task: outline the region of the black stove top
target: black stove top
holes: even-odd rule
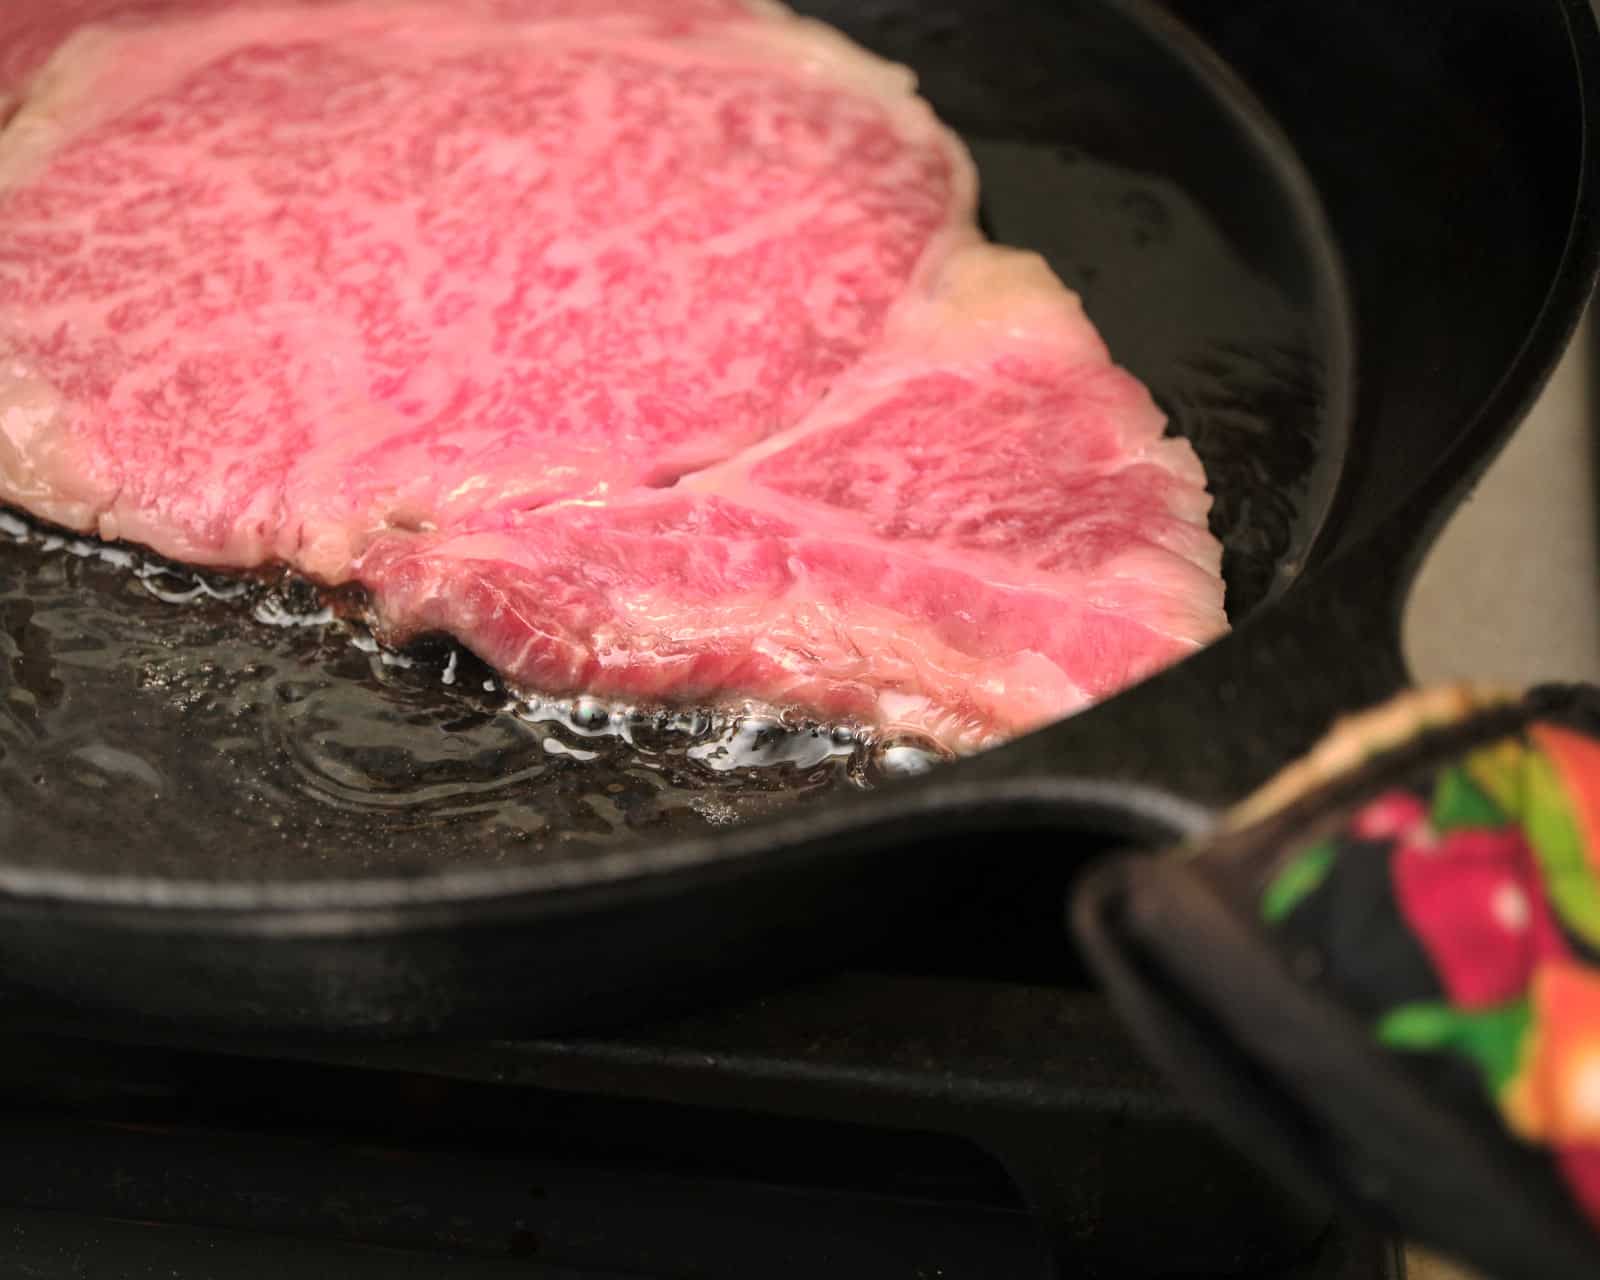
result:
[[[534,1277],[920,1277],[1169,1276],[1372,1280],[1401,1274],[1388,1243],[1338,1222],[1325,1207],[1297,1202],[1194,1121],[1141,1062],[1096,995],[1068,985],[927,973],[862,972],[823,979],[715,1011],[667,1020],[629,1037],[391,1044],[254,1043],[49,1022],[13,1010],[0,1060],[0,1236],[13,1273],[39,1277]]]

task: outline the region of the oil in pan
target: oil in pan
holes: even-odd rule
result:
[[[767,714],[633,709],[589,699],[529,700],[515,697],[470,653],[443,641],[391,652],[299,580],[258,581],[196,571],[118,547],[64,535],[0,512],[0,837],[12,858],[67,871],[209,874],[217,878],[348,876],[353,854],[368,871],[403,874],[567,855],[573,845],[687,834],[760,816],[804,797],[873,785],[888,773],[925,768],[933,757],[914,742],[881,743],[847,726],[824,726]]]

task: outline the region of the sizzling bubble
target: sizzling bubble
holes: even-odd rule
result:
[[[516,697],[467,650],[439,641],[392,651],[310,586],[291,577],[253,579],[200,572],[90,539],[67,536],[0,513],[0,833],[9,854],[60,868],[229,877],[343,875],[534,861],[632,838],[665,838],[744,822],[813,796],[874,785],[906,769],[920,747],[879,740],[853,726],[816,724],[760,707],[723,710],[642,707],[591,699]]]

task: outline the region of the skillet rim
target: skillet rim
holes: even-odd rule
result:
[[[826,808],[808,806],[731,830],[514,867],[449,870],[421,876],[259,881],[222,881],[56,871],[0,863],[0,918],[47,915],[97,927],[226,936],[343,936],[393,933],[454,923],[465,905],[477,906],[486,918],[553,916],[579,912],[599,894],[611,905],[678,892],[697,880],[735,875],[754,859],[818,857],[817,842],[907,820],[1064,806],[1081,821],[1086,810],[1101,813],[1111,825],[1181,835],[1199,832],[1211,820],[1209,810],[1155,790],[1057,777],[962,778],[957,765],[874,792],[832,797]],[[1443,457],[1414,489],[1410,504],[1429,503],[1432,524],[1414,534],[1419,558],[1476,468],[1453,474],[1449,464],[1471,447],[1477,469],[1487,464],[1548,379],[1579,320],[1600,260],[1600,218],[1586,217],[1600,180],[1594,137],[1600,118],[1600,96],[1583,73],[1584,65],[1600,65],[1600,28],[1581,0],[1560,0],[1582,105],[1578,185],[1563,252],[1537,316],[1504,374]],[[1154,0],[1097,0],[1143,30],[1207,87],[1259,150],[1271,157],[1301,215],[1316,232],[1317,252],[1330,258],[1343,330],[1335,336],[1350,369],[1356,352],[1347,284],[1315,186],[1289,139],[1257,96],[1207,44]],[[1349,378],[1335,379],[1337,421],[1347,424],[1353,404]],[[1253,618],[1278,608],[1277,594],[1252,611]],[[1022,747],[1048,725],[1006,745]]]
[[[1585,314],[1600,272],[1600,66],[1600,11],[1588,0],[1555,0],[1564,19],[1580,99],[1577,183],[1562,256],[1532,325],[1504,372],[1446,450],[1407,498],[1377,524],[1363,546],[1386,539],[1408,552],[1396,582],[1402,597],[1420,563],[1451,514],[1508,442],[1550,380]],[[1406,515],[1416,512],[1421,518],[1404,538]],[[1543,360],[1529,359],[1532,351],[1550,352]]]

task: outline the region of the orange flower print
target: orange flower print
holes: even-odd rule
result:
[[[1532,981],[1533,1026],[1523,1050],[1520,1068],[1508,1083],[1500,1100],[1510,1128],[1526,1139],[1560,1147],[1600,1145],[1600,974],[1577,963],[1556,962],[1540,965]]]

